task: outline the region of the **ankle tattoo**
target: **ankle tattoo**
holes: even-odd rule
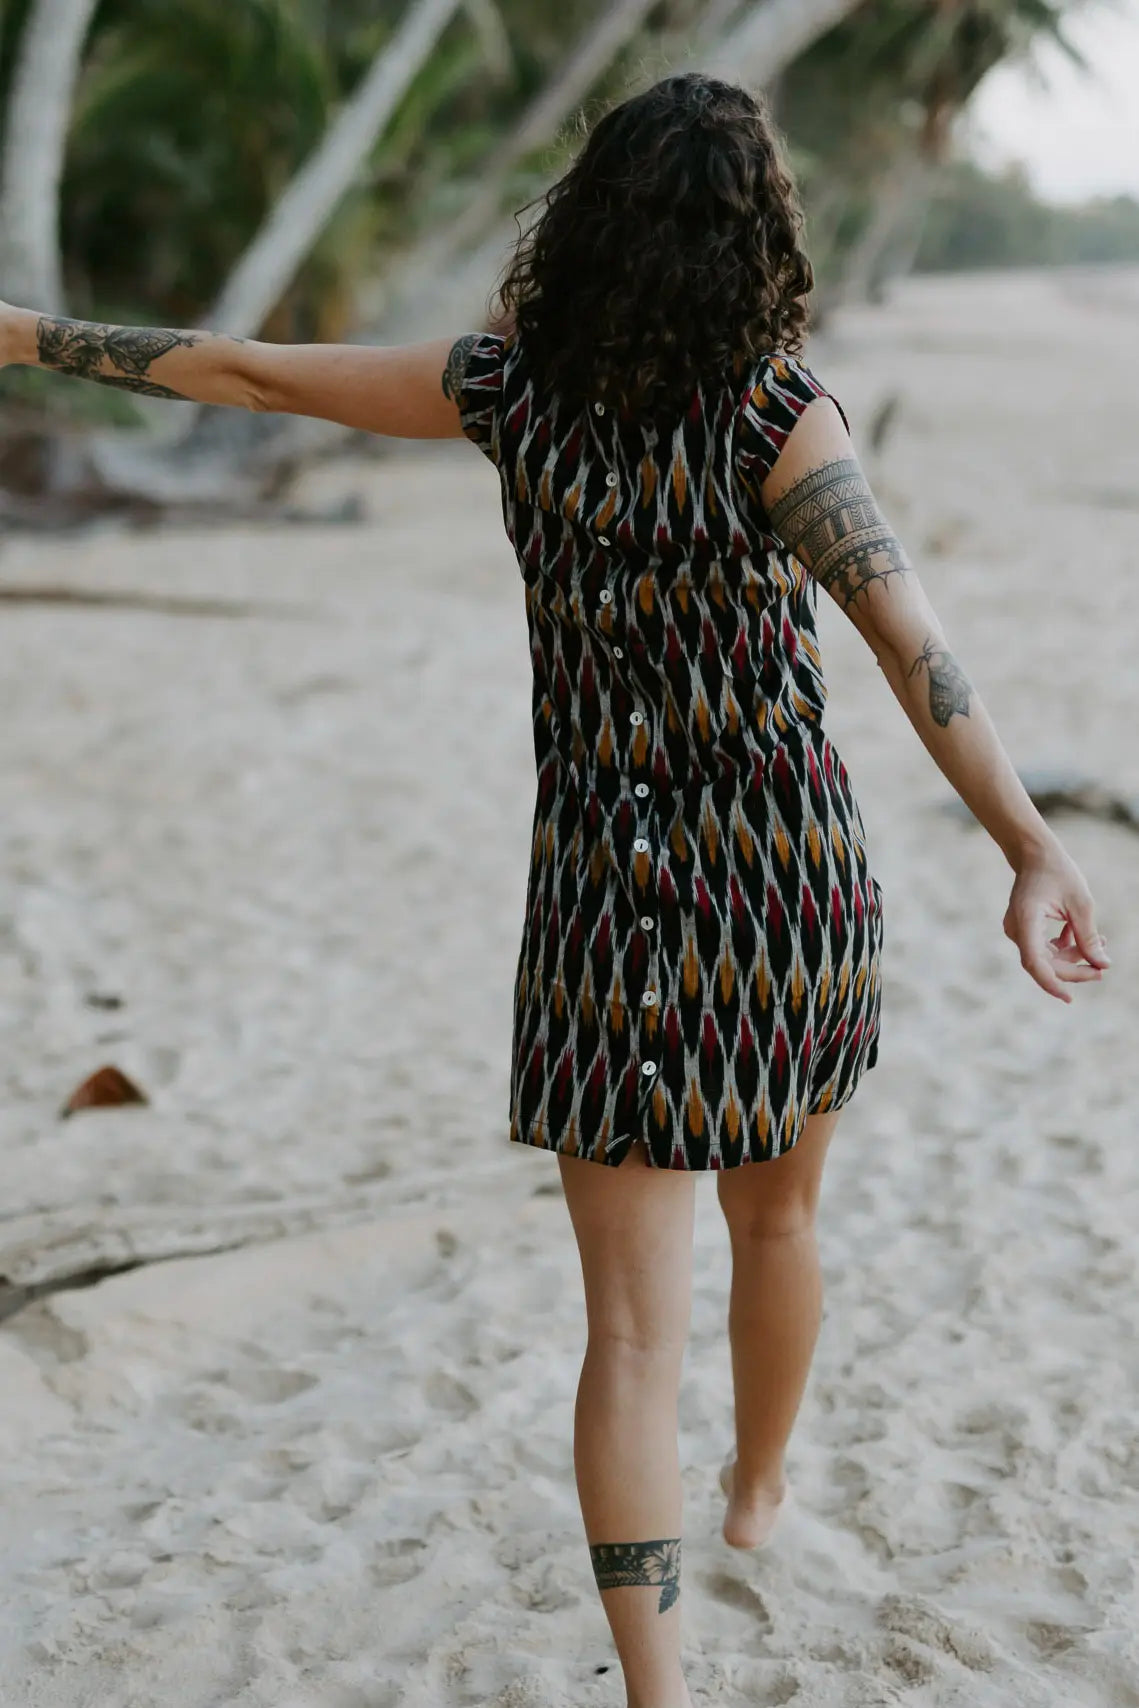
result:
[[[662,1586],[658,1612],[663,1614],[677,1602],[680,1588],[680,1537],[627,1544],[599,1544],[590,1547],[591,1561],[599,1590],[630,1586]]]

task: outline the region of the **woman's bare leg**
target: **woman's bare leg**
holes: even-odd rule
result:
[[[648,1167],[639,1141],[619,1167],[609,1168],[581,1158],[559,1157],[565,1196],[583,1262],[588,1338],[575,1411],[574,1460],[584,1525],[595,1575],[623,1670],[629,1708],[691,1708],[680,1660],[680,1545],[682,1506],[677,1433],[677,1403],[681,1366],[690,1323],[695,1180],[690,1173]]]
[[[776,1517],[784,1487],[784,1453],[806,1385],[821,1320],[823,1290],[814,1223],[824,1161],[839,1114],[808,1117],[803,1134],[791,1150],[771,1161],[747,1163],[717,1175],[718,1197],[728,1226],[733,1256],[729,1324],[735,1397],[736,1457],[723,1533],[731,1545],[748,1549],[762,1542]]]

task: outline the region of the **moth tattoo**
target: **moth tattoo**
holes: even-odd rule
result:
[[[972,689],[970,682],[952,654],[946,649],[935,645],[931,637],[927,636],[922,649],[909,671],[910,677],[923,668],[928,672],[931,716],[940,727],[947,727],[955,712],[968,717]]]

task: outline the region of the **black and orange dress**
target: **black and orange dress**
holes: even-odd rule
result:
[[[523,577],[533,671],[532,713],[537,785],[525,918],[514,989],[509,1139],[614,1167],[641,1138],[653,1167],[716,1170],[776,1157],[796,1144],[807,1116],[841,1107],[878,1055],[883,894],[868,868],[863,821],[845,766],[822,726],[826,695],[816,628],[816,583],[770,528],[759,489],[801,413],[824,389],[800,359],[778,353],[694,393],[684,416],[655,429],[598,402],[571,410],[536,385],[520,333],[483,333],[471,344],[458,397],[463,430],[498,468],[505,525]]]

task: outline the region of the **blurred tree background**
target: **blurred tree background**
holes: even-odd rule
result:
[[[402,337],[415,330],[416,272],[461,279],[465,257],[513,229],[510,216],[552,180],[578,145],[582,120],[671,68],[702,64],[768,87],[802,185],[821,314],[842,301],[879,294],[891,277],[912,269],[1139,259],[1139,204],[1124,198],[1070,210],[1041,205],[1020,173],[993,176],[953,154],[954,123],[989,70],[1046,34],[1063,38],[1064,18],[1092,0],[579,0],[67,0],[0,0],[0,135],[3,139],[0,297],[87,318],[169,325],[212,324],[286,340],[384,336],[405,280]],[[41,385],[55,377],[13,369],[0,376],[0,401],[107,422],[130,419],[136,404],[103,388]],[[424,302],[422,335],[439,333]]]

